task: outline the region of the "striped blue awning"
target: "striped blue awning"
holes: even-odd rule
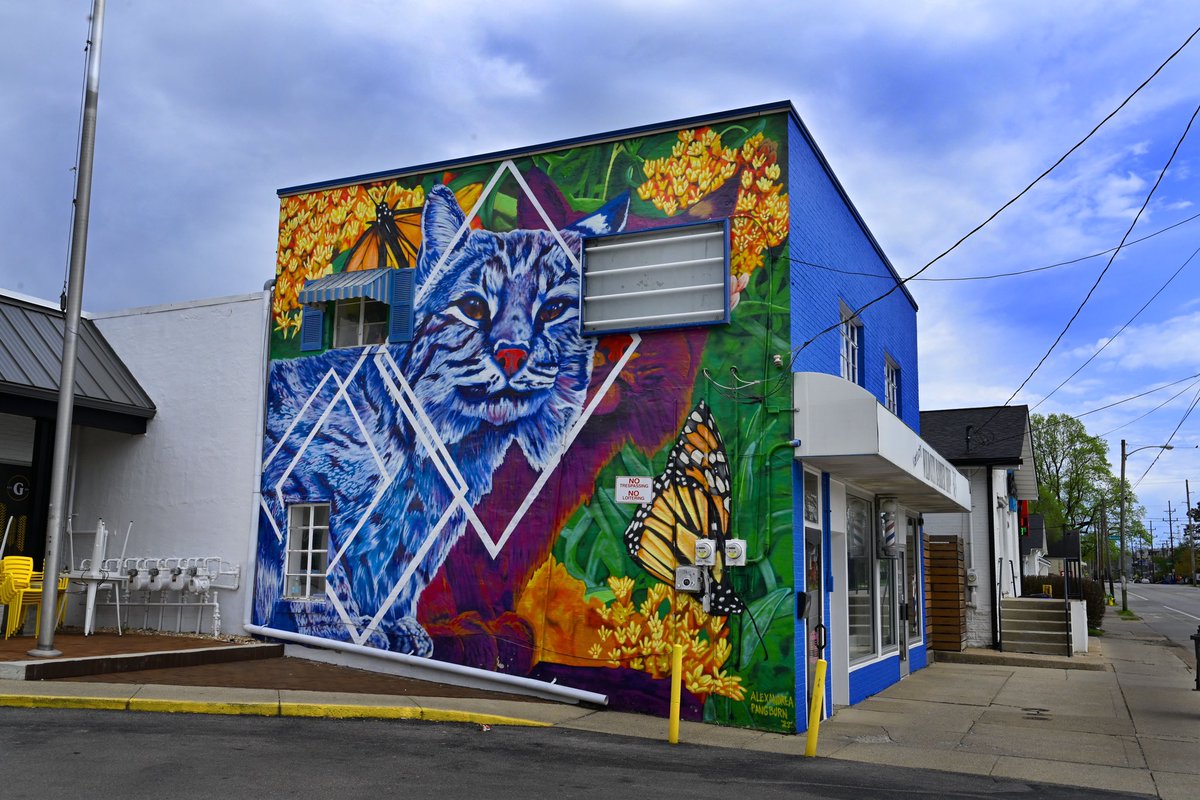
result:
[[[389,301],[390,274],[393,270],[387,268],[339,273],[318,279],[306,281],[297,299],[301,305],[310,305],[362,297],[368,297],[384,303]]]

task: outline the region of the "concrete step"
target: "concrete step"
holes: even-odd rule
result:
[[[1011,609],[1007,608],[1003,610],[1002,618],[1005,623],[1009,620],[1028,622],[1047,622],[1052,625],[1056,622],[1062,622],[1066,625],[1067,615],[1061,608],[1052,612],[1048,610],[1027,610],[1023,608]]]
[[[1056,643],[1012,642],[1005,639],[1002,645],[1002,652],[1009,652],[1054,655],[1065,655],[1068,644],[1064,641]]]
[[[1003,597],[1001,600],[1001,605],[1003,609],[1015,608],[1044,609],[1056,608],[1060,610],[1064,609],[1064,603],[1063,599],[1041,598],[1011,597]]]
[[[1061,642],[1065,644],[1070,638],[1066,631],[1045,631],[1004,629],[1002,633],[1002,640],[1005,646],[1014,641],[1031,642]]]

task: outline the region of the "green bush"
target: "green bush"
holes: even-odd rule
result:
[[[1106,594],[1103,582],[1083,578],[1083,595],[1086,605],[1087,620],[1089,628],[1101,628],[1106,608],[1105,598]],[[1051,586],[1051,597],[1062,599],[1064,595],[1064,578],[1056,575],[1049,576],[1026,576],[1022,583],[1023,594],[1026,596],[1043,593],[1046,585]]]

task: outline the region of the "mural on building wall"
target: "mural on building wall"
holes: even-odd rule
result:
[[[788,351],[787,193],[784,183],[785,116],[588,146],[442,173],[289,196],[282,200],[255,612],[260,624],[608,692],[613,706],[664,712],[672,643],[685,645],[685,714],[692,718],[779,730],[793,729],[791,459],[771,465],[771,446],[791,438],[786,408],[738,387],[773,374],[769,356]],[[732,315],[730,325],[587,337],[579,333],[580,244],[584,236],[729,218]],[[332,349],[298,358],[299,293],[305,281],[345,271],[383,267],[415,270],[414,336],[411,343]],[[713,566],[703,595],[675,591],[674,568],[692,562],[696,538],[748,540],[748,567]],[[312,504],[328,504],[328,532],[318,525],[301,541],[289,513]],[[654,486],[649,503],[618,503],[617,477],[642,476]]]

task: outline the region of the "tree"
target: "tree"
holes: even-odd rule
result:
[[[1058,414],[1043,415],[1032,414],[1031,425],[1036,466],[1040,485],[1035,511],[1043,515],[1048,534],[1056,539],[1064,529],[1092,532],[1091,542],[1098,541],[1099,515],[1103,509],[1109,534],[1115,537],[1119,530],[1120,482],[1107,458],[1108,445],[1102,438],[1088,434],[1082,422],[1070,416]],[[1126,479],[1126,542],[1151,542],[1142,521],[1144,513]],[[1094,543],[1084,546],[1085,559],[1094,557]],[[1116,561],[1117,546],[1109,542],[1109,555]]]
[[[1065,529],[1083,530],[1092,528],[1101,504],[1108,496],[1109,483],[1116,484],[1107,457],[1107,444],[1099,437],[1089,435],[1081,422],[1071,416],[1056,414],[1045,415],[1032,414],[1031,425],[1036,466],[1040,485],[1037,512],[1043,515],[1048,531],[1059,533]]]

